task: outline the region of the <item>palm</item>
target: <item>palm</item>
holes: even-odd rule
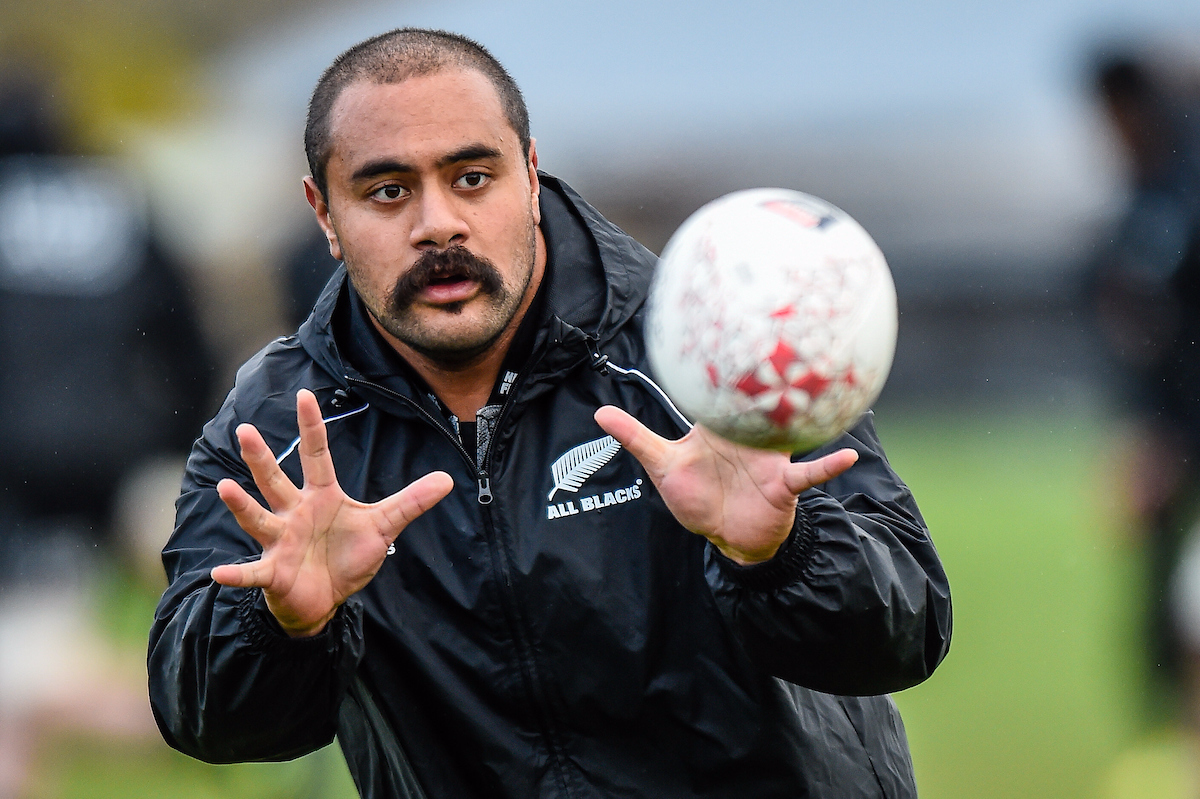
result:
[[[795,497],[784,484],[781,473],[790,460],[782,453],[754,450],[737,446],[698,426],[667,450],[667,458],[659,464],[660,473],[650,475],[667,505],[679,522],[689,530],[723,542],[736,549],[755,548],[756,540],[748,531],[774,531],[786,535],[794,520]]]
[[[790,532],[794,519],[797,495],[849,468],[858,457],[854,450],[841,450],[816,461],[793,463],[786,454],[735,445],[698,425],[677,442],[661,438],[622,411],[609,405],[596,413],[597,422],[640,461],[672,514],[684,527],[709,539],[725,554],[740,563],[761,562],[771,557]]]
[[[276,516],[284,522],[284,532],[263,556],[272,563],[271,584],[263,586],[269,605],[285,628],[310,626],[367,584],[382,564],[388,544],[386,531],[378,528],[370,507],[348,499],[336,484],[305,495],[302,489],[302,502],[293,509],[277,512]]]
[[[250,425],[241,425],[237,432],[244,459],[271,510],[265,509],[234,481],[227,479],[218,484],[218,491],[242,528],[264,547],[259,561],[216,567],[212,579],[225,585],[262,588],[269,608],[290,635],[310,635],[320,631],[343,602],[369,582],[381,566],[389,545],[405,526],[447,494],[452,487],[452,479],[443,472],[430,473],[379,503],[365,504],[347,497],[337,482],[318,405],[311,392],[301,391],[297,398],[297,415],[301,436],[299,451],[305,482],[303,489],[295,486],[278,465],[259,433]]]

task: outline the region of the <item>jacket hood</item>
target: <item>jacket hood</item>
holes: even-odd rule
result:
[[[586,337],[602,347],[633,319],[644,304],[657,257],[601,215],[566,183],[544,172],[539,172],[542,230],[547,246],[547,278],[541,289],[545,294],[539,330],[548,330],[555,340]],[[341,383],[347,377],[347,367],[339,353],[333,333],[333,314],[348,289],[345,265],[334,272],[297,335],[306,352]]]

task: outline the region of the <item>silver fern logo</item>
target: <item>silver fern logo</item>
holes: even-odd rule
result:
[[[554,477],[554,486],[546,499],[550,500],[550,505],[546,505],[546,518],[561,518],[604,509],[611,505],[621,505],[642,498],[642,479],[636,480],[633,485],[611,491],[554,502],[554,495],[561,491],[578,494],[584,482],[620,453],[620,445],[610,434],[604,437],[574,447],[551,465],[550,472]]]
[[[613,459],[621,449],[621,445],[609,435],[599,439],[587,442],[571,449],[552,464],[551,470],[555,486],[548,495],[547,518],[551,520],[572,516],[640,499],[643,480],[638,478],[632,485],[614,490],[554,502],[555,495],[561,491],[577,494],[585,481]]]
[[[585,481],[606,464],[620,451],[621,446],[611,435],[584,443],[569,450],[552,464],[551,470],[554,481],[554,487],[548,495],[548,500],[553,500],[556,493],[561,490],[576,493]]]

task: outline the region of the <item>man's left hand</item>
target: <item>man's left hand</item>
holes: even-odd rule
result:
[[[708,539],[727,557],[743,566],[769,560],[787,538],[795,522],[797,495],[842,473],[856,462],[859,455],[852,449],[842,449],[813,461],[792,462],[789,454],[737,445],[698,425],[680,439],[673,441],[660,437],[623,410],[606,405],[595,412],[596,422],[623,446],[642,464],[670,511],[685,528]]]

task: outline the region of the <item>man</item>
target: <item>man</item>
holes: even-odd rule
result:
[[[363,796],[496,797],[915,796],[903,727],[886,694],[927,678],[947,649],[951,617],[946,580],[912,496],[887,465],[868,417],[822,457],[793,464],[787,456],[737,447],[697,427],[677,440],[685,425],[648,379],[639,323],[654,257],[606,221],[561,182],[540,172],[522,99],[503,68],[475,43],[440,31],[400,30],[362,43],[335,60],[313,93],[306,139],[312,174],[304,187],[340,269],[297,334],[271,344],[241,370],[234,390],[193,451],[165,561],[171,582],[157,614],[150,645],[151,695],[165,737],[176,748],[213,762],[294,757],[328,743],[336,733]]]

